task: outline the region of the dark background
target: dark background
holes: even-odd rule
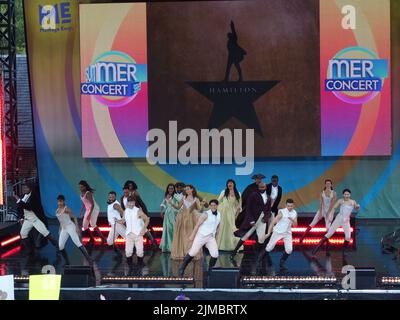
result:
[[[319,81],[319,0],[308,0],[296,1],[288,0],[248,1],[175,2],[169,3],[155,2],[149,3],[147,7],[148,39],[149,123],[151,128],[160,128],[168,132],[168,120],[178,120],[178,129],[191,128],[198,130],[207,128],[213,104],[186,83],[190,81],[223,81],[228,54],[227,47],[227,34],[230,30],[230,20],[234,21],[238,37],[238,44],[248,52],[241,64],[244,80],[277,80],[281,82],[255,102],[255,108],[264,136],[255,135],[255,151],[257,157],[278,156],[320,156],[320,106]],[[231,119],[218,129],[229,128],[247,129],[248,128],[235,118]],[[231,80],[237,80],[236,68],[231,68]]]

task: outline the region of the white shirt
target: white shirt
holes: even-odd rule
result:
[[[214,237],[217,230],[221,217],[220,212],[217,211],[217,213],[215,216],[212,212],[210,208],[208,211],[204,212],[204,214],[207,214],[207,218],[200,226],[198,231],[201,235],[206,236],[212,234]]]
[[[64,229],[69,225],[74,224],[71,219],[69,214],[65,212],[67,208],[66,206],[61,210],[57,209],[56,212],[56,216],[59,221],[61,228]]]
[[[144,228],[144,221],[138,216],[139,210],[139,208],[135,207],[133,209],[127,208],[125,210],[126,230],[126,235],[128,235],[132,233],[138,236],[142,231]]]
[[[279,210],[279,212],[282,213],[282,217],[279,221],[274,227],[273,231],[280,234],[287,233],[291,234],[292,221],[288,218],[294,219],[297,217],[297,213],[294,209],[290,211],[286,208]]]
[[[263,199],[265,205],[267,203],[268,197],[266,191],[264,191],[261,195]]]
[[[115,220],[122,220],[122,218],[120,214],[114,207],[115,204],[119,205],[121,204],[117,201],[115,201],[107,206],[107,216],[109,224],[112,226],[115,224]]]
[[[271,189],[271,194],[270,196],[273,202],[277,197],[278,195],[278,186],[273,186],[272,184]]]

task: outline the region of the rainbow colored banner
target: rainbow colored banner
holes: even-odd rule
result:
[[[390,65],[390,0],[385,0],[325,0],[320,2],[320,70],[321,92],[321,156],[356,156],[391,155],[391,88]]]
[[[146,135],[148,130],[147,43],[146,18],[146,3],[132,3],[118,5],[110,4],[80,5],[80,41],[81,63],[81,101],[82,123],[82,149],[83,157],[107,158],[144,157],[147,149]]]

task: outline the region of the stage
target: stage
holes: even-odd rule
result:
[[[328,254],[323,248],[314,259],[310,252],[321,235],[317,234],[305,244],[301,246],[295,244],[293,253],[287,261],[288,272],[280,272],[279,267],[282,246],[278,246],[278,250],[272,253],[273,268],[264,267],[261,274],[256,273],[254,246],[250,243],[244,247],[244,251],[238,253],[235,260],[230,260],[228,252],[221,252],[215,270],[222,268],[237,269],[240,277],[238,288],[215,288],[215,284],[207,280],[206,268],[209,257],[207,251],[203,252],[205,258],[190,264],[184,277],[193,277],[193,282],[182,284],[172,280],[176,277],[181,261],[170,260],[170,254],[152,250],[150,244],[146,241],[145,250],[145,267],[141,270],[134,269],[132,276],[143,278],[145,282],[125,284],[121,281],[111,281],[126,277],[128,269],[125,259],[118,260],[112,248],[97,244],[86,247],[94,260],[94,280],[92,288],[62,288],[61,299],[98,299],[100,293],[111,299],[125,299],[131,296],[137,299],[174,299],[183,289],[193,299],[221,299],[221,289],[225,298],[232,299],[398,299],[400,295],[396,285],[389,286],[381,283],[382,277],[400,277],[400,264],[393,259],[393,254],[382,254],[380,240],[385,235],[398,228],[400,224],[399,220],[357,220],[356,225],[353,218],[353,242],[345,257],[343,257],[340,244],[332,246]],[[16,281],[16,297],[22,299],[27,298],[27,276],[40,273],[43,267],[49,265],[54,266],[57,274],[64,274],[64,262],[51,245],[47,245],[37,251],[36,256],[25,258],[17,241],[1,253],[0,275],[12,274],[20,280]],[[346,265],[351,265],[357,268],[376,268],[376,285],[370,290],[342,290],[341,279],[345,276],[341,268]],[[87,265],[79,250],[68,240],[67,249],[71,265]],[[242,279],[256,279],[259,275],[276,281],[266,283],[246,283]],[[58,235],[58,224],[54,221],[50,221],[50,230],[54,235]],[[307,282],[306,279],[320,279],[333,279],[333,281]],[[155,281],[154,276],[169,280],[163,283]],[[338,241],[344,236],[339,233],[335,235]],[[159,233],[154,232],[156,238],[159,242]],[[146,279],[152,278],[152,282],[146,283]],[[286,279],[287,283],[282,283],[280,279]],[[119,243],[120,249],[124,248],[123,244]]]

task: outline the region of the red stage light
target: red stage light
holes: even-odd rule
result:
[[[0,246],[3,247],[4,247],[16,241],[20,240],[21,236],[20,238],[20,235],[16,235],[18,236],[15,236],[0,243]]]
[[[6,252],[7,253],[2,254],[0,258],[3,259],[4,259],[17,253],[21,250],[21,246],[17,246],[19,247],[16,247]]]

